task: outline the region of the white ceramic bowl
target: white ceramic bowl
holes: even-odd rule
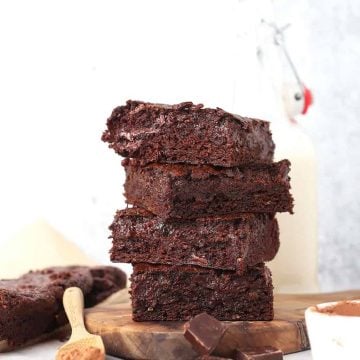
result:
[[[334,314],[318,311],[325,308],[331,307],[342,302],[333,302],[331,303],[325,303],[310,307],[305,312],[305,316],[308,333],[312,351],[313,360],[360,360],[360,316],[351,316]],[[345,302],[360,304],[360,300],[353,300]]]

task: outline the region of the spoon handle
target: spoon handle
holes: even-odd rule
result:
[[[84,299],[83,294],[80,288],[76,287],[71,287],[66,289],[63,296],[63,304],[72,329],[72,333],[71,338],[77,337],[77,335],[81,335],[87,332],[84,325],[84,320],[83,316],[84,308]]]

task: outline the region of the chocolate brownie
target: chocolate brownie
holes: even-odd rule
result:
[[[125,273],[119,269],[115,267],[109,266],[98,266],[96,267],[91,267],[90,271],[93,281],[91,292],[85,297],[85,306],[88,307],[94,306],[104,300],[112,294],[117,291],[126,287],[127,283],[127,277]]]
[[[175,219],[164,220],[141,208],[129,208],[124,210],[117,211],[114,221],[110,227],[112,231],[113,245],[111,251],[111,261],[116,262],[127,262],[134,263],[145,262],[157,264],[183,265],[190,264],[213,268],[242,271],[248,266],[252,266],[262,262],[272,260],[278,251],[279,241],[278,224],[273,214],[265,214],[245,213],[234,216],[227,215],[219,216],[208,216],[191,220]]]
[[[131,279],[131,292],[133,315],[133,320],[138,321],[169,320],[187,320],[200,313],[205,312],[219,320],[273,320],[273,289],[270,271],[262,264],[249,268],[244,274],[240,275],[232,271],[210,269],[194,266],[177,266],[142,264],[134,264],[134,269]]]
[[[251,163],[268,163],[272,161],[275,147],[272,138],[268,122],[256,119],[247,118],[231,114],[219,108],[213,109],[205,108],[201,105],[195,105],[191,102],[185,102],[175,105],[154,104],[128,100],[126,105],[115,108],[107,122],[107,130],[103,133],[102,140],[109,143],[109,147],[113,148],[117,153],[125,157],[138,158],[144,163],[154,162],[173,163],[208,164],[228,167]]]
[[[125,194],[128,203],[144,208],[163,218],[193,218],[210,215],[235,214],[242,212],[292,212],[293,206],[293,199],[289,191],[290,187],[289,176],[290,162],[286,160],[266,165],[255,165],[244,167],[223,168],[204,165],[162,164],[155,163],[142,166],[134,159],[124,159],[123,163],[126,171]]]
[[[82,266],[71,266],[69,267],[54,267],[28,273],[15,280],[0,280],[0,341],[6,340],[9,348],[24,344],[67,323],[67,319],[62,304],[62,297],[66,288],[74,286],[81,288],[84,294],[86,304],[93,304],[123,287],[126,281],[126,274],[114,267],[100,267],[90,268]]]

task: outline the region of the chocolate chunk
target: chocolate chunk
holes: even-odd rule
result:
[[[238,350],[237,353],[236,359],[239,360],[281,360],[283,359],[283,355],[282,351],[273,347],[262,347],[245,350]]]
[[[199,353],[204,355],[209,354],[215,349],[219,342],[225,331],[225,326],[219,321],[206,313],[201,313],[192,319],[184,325],[184,335],[186,339],[190,342],[195,350]]]

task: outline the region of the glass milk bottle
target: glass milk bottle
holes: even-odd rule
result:
[[[275,292],[314,292],[318,291],[317,274],[317,210],[316,187],[316,163],[313,145],[308,136],[300,129],[298,125],[284,122],[280,125],[273,121],[272,126],[273,137],[276,144],[275,160],[287,158],[291,161],[291,189],[294,199],[294,214],[290,215],[286,213],[277,214],[280,230],[280,239],[281,243],[279,252],[275,258],[269,265],[273,273]]]
[[[280,249],[274,260],[267,265],[272,269],[275,292],[289,293],[314,292],[318,291],[317,274],[317,211],[316,188],[316,164],[313,144],[310,139],[302,130],[300,125],[290,121],[286,111],[283,96],[284,90],[287,86],[281,51],[274,43],[273,39],[274,33],[270,26],[264,25],[263,18],[272,20],[273,12],[271,1],[261,0],[254,2],[243,2],[239,8],[239,18],[248,31],[244,32],[239,31],[236,47],[238,51],[239,66],[234,73],[235,83],[233,112],[252,117],[257,117],[271,121],[271,128],[276,146],[275,155],[275,160],[287,159],[291,160],[291,190],[295,203],[293,216],[287,213],[276,214],[280,228]]]

